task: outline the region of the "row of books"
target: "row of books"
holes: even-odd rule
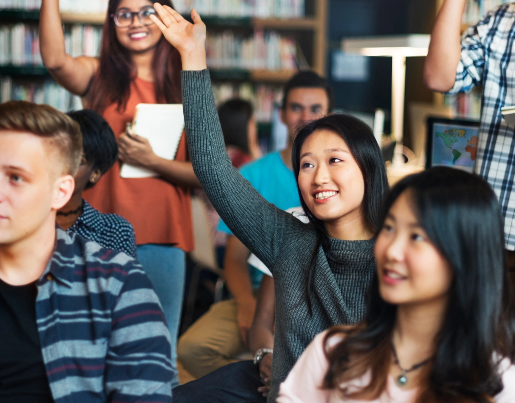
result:
[[[282,70],[292,70],[297,68],[296,45],[295,40],[289,37],[283,36],[274,31],[256,30],[251,36],[245,36],[229,31],[208,35],[206,43],[208,66],[212,68],[230,68],[253,69]]]
[[[280,104],[282,96],[282,90],[281,86],[258,84],[254,85],[247,83],[236,84],[232,83],[213,83],[213,93],[218,105],[230,99],[237,98],[245,99],[251,102],[254,108],[254,115],[257,122],[271,122],[275,104]]]
[[[80,14],[98,14],[105,13],[107,9],[108,4],[108,0],[89,0],[85,1],[69,0],[60,0],[60,4],[59,4],[61,12],[64,12]]]
[[[41,0],[0,0],[0,9],[9,9],[30,10],[35,10],[41,8]]]
[[[41,65],[42,63],[39,47],[39,33],[37,27],[20,23],[13,25],[0,25],[0,65],[11,64],[19,66],[28,65]]]
[[[37,82],[20,82],[14,81],[10,76],[4,76],[0,78],[0,103],[12,100],[23,100],[40,104],[48,104],[63,112],[73,110],[82,109],[82,103],[80,97],[73,95],[51,79]]]
[[[36,66],[42,65],[39,46],[39,34],[36,26],[28,24],[19,23],[12,25],[0,25],[0,65],[11,64],[17,66],[25,66],[29,65]],[[73,25],[65,27],[65,47],[67,52],[74,57],[81,55],[92,56],[98,55],[101,35],[101,27],[86,25]]]
[[[476,23],[486,15],[490,11],[496,8],[502,4],[510,2],[512,0],[468,0],[463,17],[463,23],[467,25],[471,25]]]
[[[231,31],[209,35],[207,39],[207,53],[208,63],[211,68],[235,68],[248,69],[291,70],[296,69],[296,43],[292,38],[282,36],[274,31],[256,30],[253,35],[249,36],[238,35]],[[39,47],[39,34],[36,26],[28,24],[19,23],[12,25],[0,25],[0,65],[12,64],[18,66],[32,65],[37,66],[42,64]],[[75,25],[65,27],[65,46],[67,53],[74,57],[82,55],[95,56],[99,55],[99,48],[101,37],[101,27],[96,26],[75,24]]]
[[[61,12],[82,13],[86,14],[99,13],[103,13],[107,10],[108,0],[90,0],[86,1],[68,0],[61,0],[59,5]],[[0,9],[35,10],[39,10],[41,6],[41,0],[0,0]]]
[[[269,18],[273,17],[278,18],[300,18],[305,16],[305,9],[304,0],[173,0],[174,7],[179,12],[183,14],[188,14],[193,7],[198,11],[201,16],[227,16],[246,17]]]
[[[203,16],[242,17],[272,18],[302,18],[305,14],[305,9],[304,0],[173,0],[172,2],[176,10],[183,14],[189,14],[193,7]],[[103,13],[107,10],[108,0],[90,0],[86,1],[68,0],[60,0],[60,11],[79,14],[92,14]],[[0,0],[0,9],[38,10],[41,5],[41,0]]]
[[[62,111],[76,110],[82,108],[82,103],[80,97],[73,95],[52,80],[51,79],[34,81],[18,80],[14,80],[8,76],[2,76],[0,79],[0,103],[12,100],[23,100],[41,104],[48,104]],[[238,84],[232,83],[213,83],[213,93],[218,106],[229,99],[240,98],[248,100],[253,104],[256,121],[261,122],[271,122],[274,106],[280,104],[282,96],[282,88],[278,85],[274,85],[242,83]]]
[[[456,95],[448,95],[444,97],[444,104],[451,107],[457,117],[479,120],[480,116],[481,108],[481,90],[476,88],[467,94],[464,93]]]

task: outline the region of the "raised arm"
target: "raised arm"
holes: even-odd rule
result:
[[[86,91],[90,81],[98,68],[99,63],[97,58],[82,56],[75,58],[66,53],[65,48],[64,34],[62,28],[62,24],[59,11],[59,0],[42,0],[39,27],[40,49],[44,65],[56,81],[66,89],[74,94],[82,96]]]
[[[456,77],[456,73],[461,54],[460,37],[462,18],[466,2],[466,0],[446,0],[443,5],[439,13],[431,36],[431,40],[424,70],[424,80],[427,86],[432,90],[442,92],[448,91],[453,87]]]
[[[294,231],[304,225],[289,214],[268,203],[238,172],[232,165],[226,151],[219,120],[212,93],[210,78],[206,66],[205,43],[205,26],[196,12],[192,11],[193,24],[189,23],[179,14],[170,8],[154,3],[159,18],[151,17],[166,38],[180,53],[183,66],[182,81],[182,88],[185,122],[190,154],[195,173],[211,202],[223,220],[238,239],[269,267],[273,269],[274,263],[284,244],[283,240],[288,231]]]

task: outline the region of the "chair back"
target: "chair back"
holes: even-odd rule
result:
[[[216,271],[219,269],[217,262],[214,242],[212,230],[210,226],[208,212],[206,205],[199,197],[191,197],[194,244],[194,248],[190,256],[196,263],[206,268]]]

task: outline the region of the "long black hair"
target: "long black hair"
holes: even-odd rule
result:
[[[313,297],[316,260],[320,245],[326,252],[329,248],[330,241],[323,221],[314,216],[303,199],[301,191],[298,185],[298,179],[300,167],[301,148],[307,138],[317,130],[328,130],[340,136],[346,143],[363,176],[364,182],[364,195],[362,205],[365,222],[369,229],[375,232],[379,229],[380,217],[380,207],[388,186],[385,166],[380,149],[371,129],[364,122],[350,115],[338,114],[332,114],[311,122],[300,128],[295,138],[292,149],[292,166],[297,183],[301,204],[306,214],[315,227],[318,233],[318,239],[311,259],[306,291],[309,311],[311,311],[311,298]]]
[[[426,385],[421,391],[417,402],[459,402],[463,401],[486,402],[502,390],[503,386],[498,370],[499,358],[513,358],[515,345],[515,320],[508,273],[505,267],[503,224],[499,204],[493,191],[487,183],[476,175],[445,167],[438,167],[404,178],[394,187],[385,201],[382,217],[383,221],[388,211],[402,193],[408,192],[414,213],[435,247],[450,264],[453,274],[446,313],[435,343],[437,347],[429,369]],[[379,293],[379,280],[376,272],[372,281],[364,327],[361,331],[348,337],[330,354],[330,369],[325,380],[325,385],[337,386],[347,370],[356,375],[352,367],[360,365],[372,370],[371,386],[386,385],[386,374],[376,369],[384,367],[383,372],[389,369],[377,361],[390,357],[390,342],[396,318],[397,307],[382,300]],[[381,392],[381,388],[371,387],[368,391]]]
[[[251,103],[242,99],[231,99],[222,104],[218,109],[218,113],[224,139],[226,146],[236,146],[248,154],[249,154],[248,124],[253,115],[253,108]]]
[[[89,87],[85,95],[89,101],[88,107],[102,114],[111,103],[117,103],[117,110],[124,111],[130,96],[130,85],[136,77],[136,69],[130,51],[123,46],[118,40],[114,21],[111,15],[115,14],[121,0],[109,0],[106,18],[103,27],[99,59],[99,67],[92,79]],[[181,60],[179,52],[162,36],[157,45],[152,64],[156,102],[161,103],[181,103],[181,86],[180,82],[181,66]],[[157,0],[161,4],[173,8],[172,0]]]

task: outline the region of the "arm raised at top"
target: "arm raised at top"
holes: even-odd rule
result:
[[[453,87],[456,77],[457,68],[461,55],[460,37],[462,17],[465,8],[466,0],[446,0],[442,6],[437,18],[435,24],[431,37],[431,41],[428,54],[426,59],[424,71],[424,80],[426,85],[432,90],[442,92],[448,91]]]
[[[197,71],[207,69],[205,46],[206,36],[206,28],[198,13],[193,9],[191,13],[193,24],[186,20],[177,12],[168,6],[163,6],[158,3],[154,3],[154,7],[160,18],[153,15],[149,16],[152,20],[159,28],[165,37],[179,52],[181,56],[183,71]]]
[[[99,66],[99,62],[97,58],[82,56],[75,58],[66,53],[65,46],[64,35],[59,10],[59,0],[42,0],[39,26],[40,50],[44,65],[56,81],[71,93],[82,96],[87,90],[89,83]]]
[[[211,202],[221,217],[237,238],[272,270],[280,249],[285,245],[283,241],[287,233],[303,226],[296,218],[268,203],[232,165],[226,152],[221,128],[213,97],[209,73],[206,67],[206,59],[205,48],[206,30],[198,14],[193,9],[192,14],[193,24],[187,21],[179,14],[170,8],[156,3],[155,8],[160,18],[151,17],[166,38],[180,53],[183,65],[182,80],[182,90],[185,122],[190,155],[195,173]]]

